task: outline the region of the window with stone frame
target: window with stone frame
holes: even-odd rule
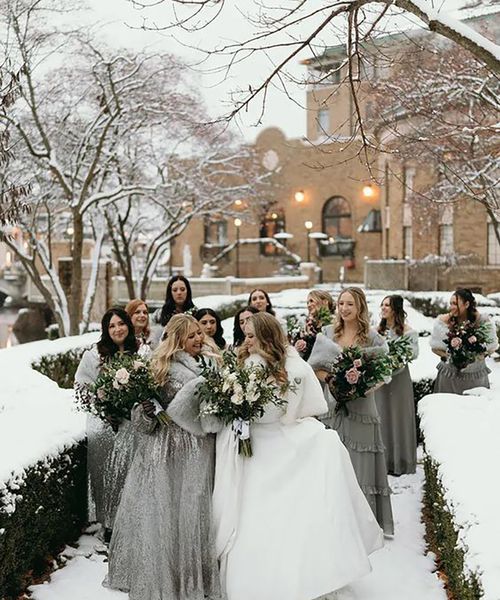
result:
[[[274,238],[275,234],[285,232],[286,226],[285,215],[283,209],[276,209],[266,213],[260,224],[260,238]],[[273,256],[279,254],[280,250],[271,242],[262,242],[260,245],[260,254],[266,256]]]
[[[327,240],[320,244],[322,256],[326,256],[345,255],[347,243],[352,242],[353,228],[351,209],[349,203],[343,196],[333,196],[327,200],[323,206],[322,213],[322,232],[328,236]]]
[[[221,218],[217,219],[206,219],[204,225],[204,245],[208,247],[221,247],[227,245],[228,241],[227,235],[228,227],[227,221]]]
[[[403,254],[405,258],[412,258],[413,254],[413,233],[412,226],[403,226]]]
[[[325,135],[330,135],[330,120],[329,109],[325,108],[327,109],[322,109],[318,110],[317,119],[317,132],[318,136]]]
[[[441,224],[438,229],[439,231],[439,241],[438,254],[441,256],[445,256],[453,254],[454,250],[454,246],[453,225],[447,224]]]
[[[495,234],[494,223],[488,222],[488,235],[487,239],[488,257],[488,265],[500,265],[500,245]]]

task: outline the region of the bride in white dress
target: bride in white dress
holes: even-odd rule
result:
[[[214,511],[217,551],[220,560],[222,585],[229,600],[313,600],[340,588],[367,574],[371,569],[368,555],[383,546],[383,534],[359,486],[347,451],[335,431],[327,429],[313,417],[327,412],[327,406],[319,383],[312,369],[287,342],[278,321],[266,312],[251,316],[245,330],[247,339],[240,352],[240,359],[248,363],[270,363],[277,366],[294,387],[286,393],[287,405],[280,407],[269,405],[260,421],[250,424],[253,457],[246,458],[238,454],[238,444],[231,427],[227,425],[217,436]]]

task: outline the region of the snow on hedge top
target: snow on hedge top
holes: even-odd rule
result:
[[[500,438],[498,431],[500,420],[500,381],[494,376],[492,389],[479,388],[475,391],[478,395],[432,394],[419,401],[419,412],[421,416],[421,424],[425,437],[426,452],[439,464],[439,472],[445,492],[446,502],[453,515],[455,524],[459,530],[459,541],[465,552],[465,562],[468,569],[478,573],[484,589],[484,600],[498,600],[500,596],[500,554],[498,550],[500,535],[499,503],[500,493],[500,480],[498,476],[498,466],[500,459]],[[495,375],[500,371],[497,367]]]
[[[84,414],[76,411],[72,399],[72,390],[64,390],[59,388],[56,383],[31,368],[31,362],[46,354],[54,354],[94,343],[98,337],[97,332],[53,341],[47,340],[25,344],[6,349],[0,350],[0,373],[2,384],[2,396],[0,402],[0,483],[7,480],[44,459],[57,456],[61,451],[84,438],[86,418]]]

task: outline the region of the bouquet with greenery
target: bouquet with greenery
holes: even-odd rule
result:
[[[80,395],[79,400],[80,408],[95,415],[108,422],[116,422],[126,419],[130,419],[131,411],[134,405],[145,400],[151,400],[155,405],[157,419],[162,423],[168,422],[169,418],[158,402],[160,388],[154,379],[146,359],[138,355],[120,354],[103,363],[95,383],[90,387],[88,396]]]
[[[344,415],[349,415],[348,402],[364,396],[381,383],[388,383],[391,378],[393,362],[387,354],[369,354],[359,347],[349,347],[344,350],[335,360],[329,373],[325,380],[328,384],[330,390],[336,401],[335,413],[343,409]]]
[[[392,368],[393,372],[397,371],[405,367],[413,358],[413,352],[410,337],[403,335],[399,337],[400,338],[388,340],[389,352],[389,356],[392,362]]]
[[[308,359],[310,355],[316,339],[317,334],[326,326],[331,324],[333,316],[327,307],[321,306],[317,311],[307,317],[302,327],[296,331],[294,336],[288,336],[294,346],[301,355],[304,360]]]
[[[204,377],[204,382],[197,388],[197,395],[201,401],[200,416],[215,416],[227,425],[232,423],[232,428],[238,439],[239,453],[247,457],[252,457],[252,449],[250,435],[250,423],[263,416],[266,405],[270,403],[278,406],[286,404],[284,397],[285,392],[290,388],[289,384],[281,385],[275,380],[273,368],[262,365],[254,365],[250,366],[238,365],[235,353],[225,351],[222,357],[222,366],[205,360],[201,375]]]
[[[320,306],[316,311],[307,318],[306,323],[305,330],[306,334],[317,336],[316,335],[321,332],[322,328],[328,325],[331,325],[332,323],[333,316],[328,307],[324,306]]]
[[[288,338],[291,343],[295,343],[300,337],[303,331],[305,323],[305,315],[299,315],[294,314],[286,316],[287,334]]]
[[[446,339],[444,340],[448,350],[450,362],[459,370],[463,369],[483,356],[487,353],[487,345],[492,341],[489,335],[486,323],[474,324],[469,321],[461,323],[457,323],[452,326],[449,331]]]

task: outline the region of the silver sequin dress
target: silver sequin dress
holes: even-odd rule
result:
[[[88,480],[88,521],[97,521],[105,527],[112,530],[117,509],[134,450],[134,443],[135,433],[129,420],[123,420],[120,424],[117,433],[113,432],[111,426],[96,416],[88,415],[87,420],[87,458]],[[101,359],[96,347],[94,346],[83,354],[81,361],[75,376],[75,394],[89,393],[88,388],[98,377]]]
[[[360,486],[384,534],[393,535],[394,527],[390,497],[391,491],[388,484],[387,468],[381,429],[381,420],[377,409],[373,392],[349,402],[349,414],[345,415],[343,411],[335,412],[336,402],[326,385],[325,392],[328,398],[329,412],[319,418],[327,427],[336,430],[341,440],[347,448]],[[342,347],[333,340],[333,326],[327,326],[322,334],[318,334],[310,357],[308,361],[315,370],[322,369],[329,371],[333,361],[342,351]],[[388,352],[386,340],[374,330],[370,330],[368,343],[362,350],[373,353]]]
[[[408,366],[406,366],[393,374],[391,381],[383,386],[375,392],[376,405],[381,419],[382,434],[385,447],[386,462],[389,473],[396,475],[415,473],[416,469],[416,451],[417,447],[415,409],[413,387]],[[418,333],[412,329],[403,334],[410,339],[413,360],[417,358],[419,349],[418,344]],[[387,333],[388,340],[400,338],[390,328]]]
[[[128,592],[130,600],[214,600],[220,598],[220,584],[211,523],[211,500],[214,470],[214,435],[203,435],[199,423],[194,422],[196,410],[191,412],[194,427],[200,435],[195,435],[174,423],[164,426],[147,416],[140,405],[133,410],[132,421],[137,433],[137,447],[125,486],[116,519],[109,551],[109,573],[103,585]],[[163,406],[167,408],[173,401],[191,408],[195,402],[194,392],[199,370],[196,360],[183,351],[177,353],[172,363],[162,399]]]

